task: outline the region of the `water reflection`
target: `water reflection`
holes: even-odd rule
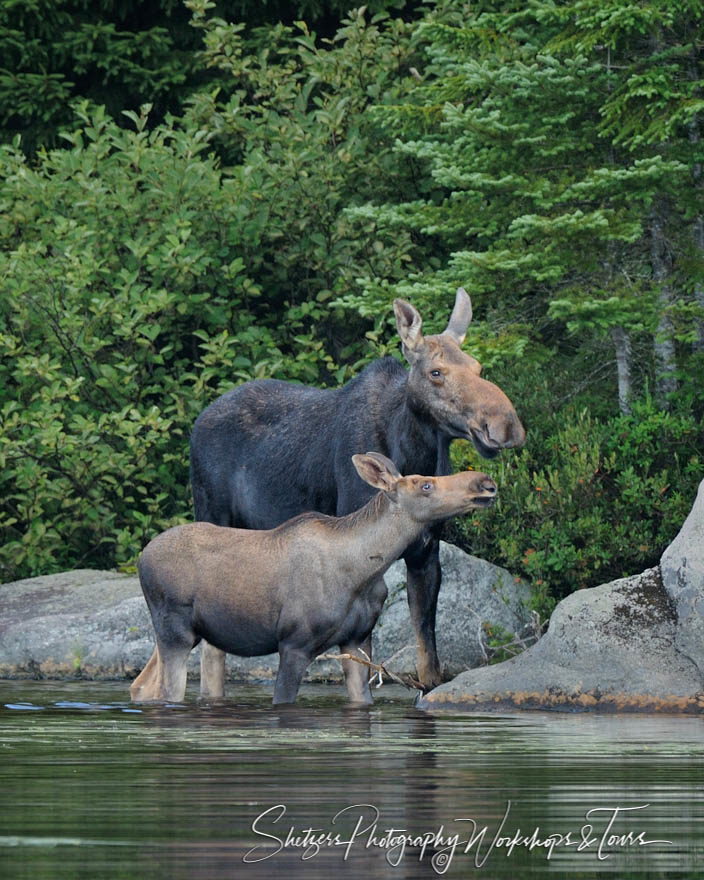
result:
[[[199,702],[193,694],[183,705],[135,707],[127,701],[124,684],[0,682],[0,769],[4,805],[0,815],[0,877],[17,878],[224,878],[331,878],[528,877],[696,878],[704,861],[703,796],[704,726],[696,718],[547,714],[447,716],[418,713],[406,691],[385,686],[371,709],[348,707],[342,689],[307,686],[295,707],[272,707],[270,687],[239,687],[231,700]],[[452,839],[471,840],[469,853]]]

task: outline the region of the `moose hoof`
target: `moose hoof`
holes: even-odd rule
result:
[[[419,674],[419,681],[422,687],[423,693],[427,693],[442,684],[444,680],[439,670],[435,670],[431,673]]]

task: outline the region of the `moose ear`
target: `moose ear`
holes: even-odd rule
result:
[[[397,298],[393,304],[396,320],[397,329],[402,342],[404,354],[410,362],[415,352],[421,348],[424,342],[421,330],[422,326],[421,316],[413,306],[405,300]]]
[[[360,477],[368,484],[389,494],[393,497],[395,493],[396,485],[401,475],[392,461],[385,456],[374,452],[369,452],[365,454],[357,454],[352,456],[353,463]]]
[[[467,330],[472,318],[472,307],[470,298],[463,287],[457,288],[455,304],[447,326],[444,333],[452,338],[460,345],[464,342]]]

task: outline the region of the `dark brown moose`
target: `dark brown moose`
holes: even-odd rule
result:
[[[449,445],[454,438],[469,438],[483,457],[492,458],[503,448],[522,446],[526,434],[510,400],[497,386],[481,378],[481,364],[460,349],[473,313],[469,296],[460,287],[447,328],[439,335],[423,337],[421,316],[413,306],[400,298],[394,301],[396,323],[410,372],[390,356],[372,363],[342,388],[323,390],[275,380],[259,380],[243,384],[218,398],[198,417],[191,436],[191,475],[196,520],[227,526],[258,529],[271,529],[293,516],[312,509],[340,517],[362,507],[372,490],[356,476],[350,457],[361,450],[371,449],[390,457],[403,473],[450,474]],[[441,681],[435,638],[435,620],[440,578],[438,525],[400,551],[406,563],[408,600],[418,642],[418,677],[427,689]],[[224,654],[204,644],[201,665],[201,694],[216,696],[224,694]],[[345,677],[367,677],[366,669],[358,663],[346,663]],[[363,650],[370,653],[371,638]]]
[[[335,645],[344,644],[359,657],[359,648],[368,638],[381,611],[387,592],[382,575],[409,543],[418,537],[427,525],[493,503],[497,487],[486,474],[471,471],[442,477],[401,476],[392,461],[381,454],[353,455],[355,470],[366,483],[379,490],[363,508],[339,518],[317,513],[304,513],[273,529],[261,531],[221,527],[201,522],[178,526],[155,537],[144,550],[138,562],[139,577],[156,632],[157,645],[151,659],[129,690],[134,701],[184,699],[187,661],[191,649],[202,639],[228,653],[253,657],[279,651],[280,661],[274,692],[274,703],[294,703],[305,669],[316,655]],[[358,689],[359,679],[347,677],[348,691],[352,702],[372,702],[368,684]]]

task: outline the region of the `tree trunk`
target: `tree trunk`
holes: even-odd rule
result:
[[[615,350],[617,370],[618,392],[618,399],[619,409],[622,414],[627,415],[631,413],[630,401],[632,393],[631,366],[632,351],[630,334],[623,326],[618,325],[610,327],[610,334]],[[617,264],[617,255],[614,241],[610,241],[608,245],[608,260],[605,265],[607,276],[607,289],[613,290],[614,268]]]
[[[631,392],[631,339],[627,331],[621,326],[611,327],[611,336],[615,349],[617,367],[619,408],[621,413],[625,415],[630,414],[631,410],[630,404]]]
[[[669,395],[677,390],[676,365],[673,326],[668,313],[673,297],[670,280],[671,270],[671,258],[665,238],[665,225],[666,207],[661,198],[654,206],[650,222],[652,276],[658,288],[659,319],[654,341],[656,396],[659,404],[665,409],[669,409]]]
[[[696,252],[702,262],[704,262],[704,217],[700,214],[695,220],[693,230],[694,241]],[[704,351],[704,318],[701,318],[696,321],[696,337],[693,343],[693,349],[695,352],[700,351]],[[699,280],[694,287],[694,295],[696,304],[704,311],[704,285]]]
[[[698,214],[694,220],[693,229],[693,235],[695,252],[699,259],[704,263],[704,218],[703,214]],[[696,161],[692,168],[692,175],[695,192],[701,197],[704,193],[702,186],[702,164]],[[704,318],[700,318],[696,323],[696,336],[692,346],[695,352],[704,350]],[[694,115],[689,128],[689,139],[691,144],[697,146],[700,141],[699,117]],[[694,288],[695,303],[704,311],[704,284],[700,281],[696,281]],[[696,54],[692,54],[690,65],[690,78],[694,81],[699,80]]]

